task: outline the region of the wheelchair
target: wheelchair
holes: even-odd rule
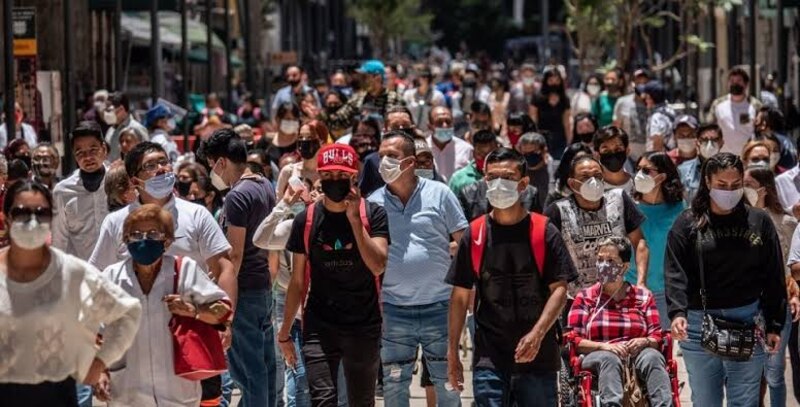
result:
[[[563,355],[566,360],[559,375],[560,395],[561,407],[601,407],[599,392],[597,386],[596,373],[581,367],[583,356],[577,353],[577,337],[573,334],[567,332],[564,336],[564,350]],[[673,343],[670,333],[665,333],[662,340],[660,352],[664,355],[666,363],[666,369],[669,376],[672,393],[673,407],[680,407],[680,392],[681,388],[678,378],[678,366],[673,357]],[[642,382],[642,390],[646,397],[646,390]]]

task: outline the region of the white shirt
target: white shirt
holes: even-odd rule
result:
[[[15,131],[17,132],[17,136],[14,138],[23,138],[32,150],[38,143],[38,138],[36,133],[32,126],[28,124],[23,122],[20,126],[15,126]],[[9,142],[7,133],[7,129],[4,123],[0,123],[0,149],[5,149]]]
[[[437,172],[446,182],[458,170],[467,166],[473,159],[473,148],[471,144],[459,138],[455,137],[445,145],[444,149],[440,150],[438,146],[433,143],[432,136],[428,136],[427,141],[431,148]]]
[[[151,135],[151,141],[160,145],[164,148],[167,155],[171,162],[175,163],[180,154],[178,150],[178,146],[165,131],[161,129],[156,129]]]
[[[199,205],[173,197],[162,207],[172,214],[175,227],[175,240],[166,252],[167,255],[191,257],[205,269],[205,261],[216,255],[229,251],[231,247],[221,229],[207,209]],[[104,269],[110,265],[126,259],[130,257],[122,235],[124,222],[129,213],[142,205],[138,200],[133,203],[108,215],[101,227],[99,238],[89,261],[92,265]]]
[[[53,196],[55,215],[52,226],[52,246],[62,250],[84,260],[88,260],[98,239],[101,225],[108,214],[107,196],[103,184],[94,193],[86,190],[80,177],[80,170],[76,170],[68,177],[57,184],[53,190]]]
[[[84,379],[96,356],[108,367],[120,359],[131,344],[137,331],[141,314],[141,306],[139,302],[102,276],[99,271],[84,261],[68,255],[57,249],[50,248],[51,260],[46,270],[35,280],[26,284],[8,280],[6,270],[0,270],[0,382],[34,384],[46,381],[60,382],[70,376],[79,382]],[[104,327],[102,346],[97,351],[96,336],[102,323]]]
[[[749,103],[749,98],[741,102],[732,102],[729,95],[724,100],[717,104],[713,113],[722,131],[724,142],[721,152],[728,152],[737,155],[741,155],[744,146],[754,133],[754,122],[756,114],[755,107]]]
[[[787,214],[793,215],[792,207],[797,203],[800,202],[800,165],[799,165],[777,176],[775,180],[779,202]]]
[[[170,256],[165,256],[160,270],[148,295],[144,294],[134,271],[132,261],[128,260],[114,264],[104,270],[104,275],[128,294],[141,301],[142,315],[140,326],[134,337],[133,343],[120,362],[110,367],[111,387],[112,399],[108,406],[155,407],[186,407],[199,405],[201,396],[201,386],[199,381],[192,381],[174,375],[173,348],[172,335],[168,326],[172,315],[161,298],[174,292],[175,259]],[[183,300],[198,305],[208,304],[227,298],[226,294],[208,278],[195,261],[189,258],[183,258],[181,266],[177,291]]]

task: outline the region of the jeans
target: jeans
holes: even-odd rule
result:
[[[792,315],[787,306],[786,319],[785,324],[780,334],[781,340],[780,346],[778,350],[775,354],[768,355],[765,370],[765,377],[769,388],[770,400],[770,406],[775,407],[782,407],[786,405],[787,393],[785,379],[786,350],[789,340],[792,322]]]
[[[231,404],[233,389],[234,385],[231,376],[230,371],[226,371],[221,374],[222,388],[222,396],[219,407],[229,407]]]
[[[276,369],[275,342],[271,316],[272,300],[270,290],[251,290],[239,292],[232,328],[233,337],[231,349],[228,351],[229,369],[232,379],[243,393],[238,406],[245,407],[274,407],[276,403]]]
[[[687,315],[688,327],[688,340],[680,342],[692,392],[692,402],[694,406],[713,407],[722,407],[723,397],[727,394],[727,407],[753,407],[759,405],[760,393],[760,385],[767,358],[762,346],[757,344],[750,360],[741,362],[726,360],[705,351],[700,344],[703,310],[689,310]],[[752,321],[760,312],[758,302],[745,306],[736,308],[707,310],[709,314],[734,321]]]
[[[557,399],[558,387],[557,372],[546,372],[509,374],[496,370],[484,368],[475,368],[473,375],[473,385],[474,399],[477,406],[484,407],[506,407],[510,406],[527,407],[548,407],[557,406]]]
[[[81,383],[76,385],[78,407],[92,407],[93,395],[93,391],[91,386],[85,385]]]
[[[586,355],[581,366],[596,373],[602,406],[615,407],[622,407],[623,393],[623,361],[614,353],[607,351],[594,351]],[[666,363],[662,354],[654,348],[646,348],[637,355],[634,365],[637,376],[647,387],[647,397],[652,407],[672,407],[672,396],[670,379],[666,370]]]
[[[437,406],[460,406],[460,396],[458,392],[448,391],[444,388],[447,381],[447,352],[448,324],[447,324],[449,301],[442,301],[436,303],[418,306],[400,306],[384,303],[383,308],[384,322],[381,355],[383,366],[384,390],[384,402],[386,407],[409,406],[411,384],[413,368],[416,362],[417,348],[421,346],[437,396]]]
[[[663,291],[661,292],[653,292],[653,294],[657,309],[659,314],[661,329],[664,331],[671,331],[671,322],[668,316],[668,309],[665,296],[665,292]]]
[[[311,330],[304,326],[302,349],[311,397],[312,405],[316,407],[333,407],[338,405],[339,372],[340,364],[343,365],[349,405],[354,407],[375,406],[375,389],[378,373],[380,349],[380,333],[377,327],[372,331],[350,332],[332,329]]]
[[[278,358],[277,367],[277,384],[276,391],[278,396],[277,405],[280,407],[284,406],[291,407],[303,407],[310,406],[310,396],[303,359],[301,353],[301,328],[299,320],[295,320],[292,326],[291,335],[298,358],[296,366],[292,369],[286,366],[284,358],[276,341],[276,354]],[[274,325],[279,328],[283,325],[286,295],[286,292],[281,290],[274,291],[275,299],[275,306],[273,314],[274,320]],[[284,388],[285,386],[286,401],[283,400]]]

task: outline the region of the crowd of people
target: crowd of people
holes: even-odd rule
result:
[[[69,148],[78,169],[59,178],[60,152],[37,136],[17,110],[18,135],[11,137],[0,130],[2,201],[0,277],[0,405],[91,407],[93,398],[114,406],[228,406],[234,387],[241,390],[240,406],[371,406],[379,394],[387,406],[409,406],[413,374],[419,365],[428,405],[459,406],[464,385],[463,349],[472,344],[472,389],[476,406],[570,406],[579,390],[570,388],[565,347],[580,355],[578,367],[596,376],[596,391],[602,406],[622,406],[632,388],[642,389],[651,406],[672,406],[675,399],[668,369],[672,339],[680,345],[695,406],[759,406],[768,392],[771,406],[786,406],[785,362],[787,349],[800,379],[797,322],[800,318],[800,185],[797,147],[779,105],[747,93],[751,77],[736,67],[727,74],[728,90],[703,114],[669,104],[667,88],[646,68],[627,72],[617,68],[587,78],[580,90],[568,90],[566,72],[560,66],[480,69],[475,63],[452,62],[446,70],[432,66],[388,66],[370,59],[350,79],[345,71],[313,82],[299,65],[285,68],[285,84],[264,107],[247,94],[227,112],[213,93],[191,123],[166,104],[151,105],[139,122],[125,93],[97,90],[80,123],[71,131]],[[225,350],[226,367],[200,377],[184,375],[177,362],[187,355],[182,326],[193,326],[202,341]],[[184,127],[197,138],[185,149],[172,139]]]

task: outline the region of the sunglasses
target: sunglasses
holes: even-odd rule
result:
[[[21,220],[28,220],[34,217],[40,222],[48,222],[53,218],[52,209],[48,207],[38,207],[32,208],[21,205],[20,206],[14,207],[9,210],[9,216],[13,221]]]

